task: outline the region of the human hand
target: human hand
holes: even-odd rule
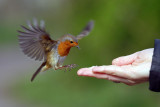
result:
[[[133,85],[144,82],[148,81],[149,75],[149,73],[151,66],[153,52],[153,48],[148,49],[144,50],[143,50],[127,56],[123,56],[115,59],[112,61],[112,65],[99,66],[95,66],[88,68],[83,68],[79,70],[78,70],[77,74],[80,76],[85,76],[94,77],[102,79],[111,80],[109,81],[120,82],[129,85]]]

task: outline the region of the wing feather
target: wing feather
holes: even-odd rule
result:
[[[79,35],[78,34],[76,38],[79,40],[86,36],[90,33],[93,28],[94,24],[94,21],[92,19],[91,22],[90,20],[86,26]]]
[[[33,25],[30,21],[27,22],[28,28],[22,25],[21,24],[21,28],[25,31],[18,31],[19,35],[18,36],[19,40],[19,44],[21,48],[24,53],[25,54],[31,58],[37,60],[41,61],[41,60],[46,58],[46,52],[50,50],[47,50],[52,48],[52,47],[56,42],[56,41],[51,39],[49,34],[45,31],[45,26],[44,21],[40,21],[40,24],[38,24],[38,22],[35,18],[33,21]]]
[[[26,31],[28,33],[33,32],[31,33],[35,33],[35,32],[27,28],[22,25],[21,24],[21,28],[23,28],[25,32]]]

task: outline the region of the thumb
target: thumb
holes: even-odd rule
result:
[[[113,60],[112,63],[114,65],[120,66],[125,65],[132,64],[136,59],[138,55],[138,52],[135,53],[130,55],[120,57]]]

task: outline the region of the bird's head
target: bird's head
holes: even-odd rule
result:
[[[76,37],[69,34],[62,36],[62,39],[61,37],[60,42],[64,44],[66,46],[72,48],[70,47],[75,47],[79,48],[78,41]]]

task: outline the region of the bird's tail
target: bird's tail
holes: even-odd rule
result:
[[[33,75],[31,79],[31,83],[39,73],[39,72],[43,71],[44,66],[45,68],[46,62],[43,62],[42,64]]]

